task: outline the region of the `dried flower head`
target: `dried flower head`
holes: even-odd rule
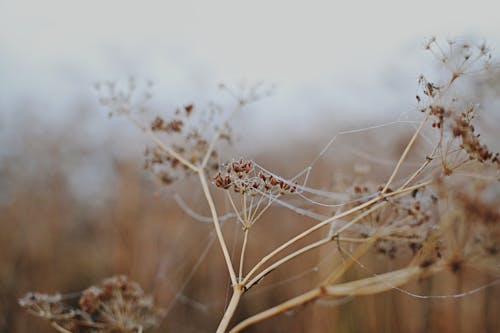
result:
[[[274,176],[256,167],[252,161],[240,159],[224,164],[219,172],[214,176],[214,182],[217,187],[224,189],[231,189],[237,193],[254,195],[258,193],[278,194],[294,193],[296,190],[296,184]]]
[[[187,161],[193,165],[198,166],[202,164],[205,155],[210,148],[209,140],[218,130],[208,118],[202,118],[208,116],[203,112],[196,112],[199,110],[192,103],[176,110],[171,118],[167,119],[157,116],[150,124],[150,130],[160,137],[164,138],[170,147]],[[168,185],[185,176],[193,172],[188,167],[177,158],[168,153],[160,145],[146,148],[145,155],[145,168],[152,171],[162,184]],[[211,169],[218,169],[218,154],[216,150],[212,148],[207,163],[207,167]],[[227,125],[225,129],[219,132],[219,140],[230,142],[232,137],[230,129]],[[210,118],[216,110],[212,109]]]
[[[103,280],[98,286],[91,286],[81,293],[77,308],[73,308],[65,303],[66,298],[58,294],[54,295],[48,295],[36,293],[29,293],[19,300],[19,304],[29,313],[47,320],[51,322],[53,326],[61,332],[89,332],[99,333],[110,332],[123,333],[142,332],[157,325],[162,312],[155,307],[152,297],[144,294],[142,288],[136,283],[131,281],[125,276],[116,276]]]
[[[218,172],[213,179],[216,186],[227,191],[228,196],[231,201],[233,208],[244,228],[248,228],[254,224],[278,197],[282,195],[295,193],[297,188],[297,184],[277,177],[271,174],[257,166],[253,161],[240,159],[223,164]],[[240,202],[240,209],[237,208],[230,194],[235,193],[239,196]],[[261,205],[264,199],[267,199],[267,203]],[[257,201],[254,197],[258,197]]]

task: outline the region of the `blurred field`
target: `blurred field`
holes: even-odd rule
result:
[[[229,296],[228,279],[217,243],[209,245],[213,225],[194,221],[171,198],[172,190],[165,192],[141,167],[141,157],[126,160],[109,153],[113,177],[101,185],[110,195],[82,200],[75,197],[69,189],[70,178],[59,162],[66,158],[62,145],[40,140],[25,134],[27,142],[37,142],[36,149],[29,151],[29,156],[18,154],[2,163],[1,177],[10,184],[8,193],[0,208],[0,332],[51,332],[48,324],[25,313],[17,304],[17,298],[29,291],[69,293],[82,290],[108,276],[125,273],[141,284],[147,292],[154,294],[158,304],[170,310],[157,332],[213,332]],[[498,285],[464,298],[437,300],[416,299],[395,290],[375,296],[356,298],[340,305],[333,306],[326,300],[314,303],[256,325],[248,332],[499,332],[500,289]],[[239,320],[313,287],[337,259],[328,253],[336,250],[333,244],[289,264],[265,278],[261,284],[245,296],[237,311],[235,320]],[[283,208],[274,208],[257,224],[249,245],[248,262],[253,262],[267,251],[311,224],[308,219],[299,217]],[[491,277],[476,271],[464,271],[458,274],[444,273],[431,279],[405,286],[411,292],[426,295],[447,295],[471,289],[491,281]],[[313,142],[292,150],[283,149],[275,154],[260,154],[254,159],[270,169],[289,175],[300,169],[317,153],[317,143]],[[381,272],[397,267],[397,259],[391,260],[374,252],[362,260],[371,272]],[[198,189],[189,185],[179,191],[194,211],[208,215],[208,210]],[[353,157],[340,154],[335,157],[335,173],[350,176]],[[325,179],[333,178],[334,171],[324,162],[315,172],[310,185],[322,186]],[[242,240],[236,237],[239,227],[229,220],[223,227],[231,250]],[[407,137],[401,133],[401,144],[389,145],[388,151],[395,159]],[[370,276],[365,269],[358,267],[349,273],[348,278]],[[361,136],[349,141],[351,145],[364,146]],[[76,145],[70,137],[62,138],[66,148]],[[72,157],[78,162],[82,157],[77,154]],[[218,207],[225,207],[221,200]],[[381,173],[381,181],[387,174]]]

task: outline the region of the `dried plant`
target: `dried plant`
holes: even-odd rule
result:
[[[127,276],[117,276],[103,280],[99,285],[89,287],[81,293],[77,309],[65,303],[70,297],[58,294],[50,295],[35,293],[29,293],[19,300],[19,304],[31,314],[49,321],[55,329],[62,333],[75,332],[89,332],[102,333],[111,332],[122,333],[143,332],[157,325],[161,316],[161,311],[155,307],[152,297],[146,295],[138,284],[128,280]]]
[[[442,46],[433,37],[425,46],[447,70],[448,76],[444,82],[432,82],[423,76],[419,78],[420,91],[416,97],[422,117],[386,181],[376,185],[372,182],[354,183],[344,191],[348,198],[338,201],[334,193],[312,189],[294,179],[286,179],[276,175],[250,160],[236,159],[224,164],[219,163],[218,141],[231,141],[229,119],[246,105],[262,96],[255,92],[237,95],[236,106],[229,116],[210,117],[208,122],[192,120],[199,108],[191,104],[175,110],[170,118],[156,117],[146,126],[133,119],[132,94],[117,92],[114,85],[109,87],[110,95],[102,100],[112,113],[126,115],[153,140],[154,146],[146,150],[146,168],[152,170],[166,186],[188,174],[196,175],[210,210],[213,224],[231,283],[233,293],[216,332],[238,332],[252,325],[323,297],[340,298],[375,294],[394,289],[400,290],[401,285],[447,270],[456,273],[468,266],[487,271],[498,278],[499,218],[500,214],[498,202],[499,155],[482,143],[473,123],[478,106],[454,97],[451,90],[460,78],[483,70],[491,65],[491,56],[487,46],[449,41]],[[266,276],[308,252],[321,248],[327,244],[335,244],[344,261],[330,269],[322,282],[310,290],[244,320],[229,329],[231,320],[243,296]],[[317,197],[335,200],[332,216],[324,216],[289,205],[297,213],[320,220],[261,257],[250,269],[245,269],[245,259],[251,227],[275,204],[286,205],[285,197],[305,198],[314,204]],[[64,309],[59,298],[32,294],[21,301],[22,306],[57,325],[61,331],[79,331],[69,324],[97,320],[101,326],[117,314],[107,312],[109,302],[129,302],[119,287],[116,294],[104,285],[83,293],[78,310]],[[214,186],[224,192],[243,231],[238,270],[230,255],[221,227],[220,214],[210,188],[210,177]],[[362,265],[359,259],[371,252],[381,253],[390,260],[401,256],[405,264],[391,271],[349,281],[346,274],[353,266]],[[134,306],[128,313],[120,312],[120,318],[127,318],[127,322],[119,321],[123,332],[151,326],[152,308],[132,297]],[[431,147],[411,173],[402,176],[403,166],[424,134]],[[112,285],[123,283],[119,278],[112,280]],[[350,244],[352,251],[345,250],[345,244]],[[102,327],[86,325],[78,324],[82,327]]]

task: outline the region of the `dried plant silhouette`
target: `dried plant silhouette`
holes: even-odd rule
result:
[[[121,90],[113,83],[100,83],[101,104],[108,108],[110,116],[125,116],[151,139],[152,146],[145,150],[145,168],[151,171],[164,186],[181,183],[185,177],[196,177],[210,212],[210,218],[231,284],[232,294],[218,325],[216,332],[239,332],[260,322],[318,300],[326,299],[334,304],[342,304],[343,300],[394,290],[419,298],[449,298],[464,297],[499,283],[500,215],[498,197],[500,156],[483,143],[474,123],[478,110],[477,104],[454,93],[454,87],[485,71],[495,71],[487,45],[450,41],[440,43],[433,38],[424,46],[445,68],[447,77],[443,82],[433,81],[421,75],[418,81],[417,108],[420,116],[396,163],[388,162],[387,178],[383,183],[369,179],[369,172],[363,181],[353,179],[348,186],[328,191],[308,187],[313,164],[325,154],[337,136],[330,141],[312,163],[294,178],[282,177],[263,167],[256,161],[239,158],[221,161],[223,147],[235,141],[230,121],[249,105],[269,95],[269,89],[260,85],[236,92],[225,86],[220,87],[232,95],[236,106],[231,112],[213,103],[207,110],[191,103],[176,110],[168,117],[156,116],[145,125],[140,119],[146,114],[142,96],[149,99],[148,93],[138,93],[135,80],[131,80],[127,89]],[[102,286],[92,287],[82,293],[78,308],[67,307],[60,296],[29,294],[19,302],[28,312],[50,321],[59,332],[142,332],[154,326],[166,312],[155,308],[139,287],[122,277],[103,281]],[[330,267],[315,287],[238,322],[232,320],[240,302],[250,290],[258,289],[263,279],[278,270],[285,270],[288,263],[303,258],[307,253],[324,248],[328,244],[332,244],[339,261]],[[262,242],[252,237],[254,229],[265,214],[269,213],[276,206],[281,206],[314,222],[252,263],[248,259],[248,249]],[[403,289],[403,285],[446,271],[457,274],[467,267],[486,272],[491,282],[476,289],[448,295],[418,295]],[[390,259],[399,256],[398,267],[376,273],[362,263],[362,257],[376,251]],[[238,256],[232,256],[220,224],[231,219],[241,226],[241,242]],[[350,279],[349,270],[354,267],[362,267],[368,275],[363,278]],[[203,220],[180,199],[179,204],[193,217]],[[232,211],[226,212],[218,203],[225,199]],[[318,207],[330,214],[318,213]]]

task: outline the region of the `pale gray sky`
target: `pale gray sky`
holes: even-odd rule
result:
[[[68,93],[74,82],[125,76],[131,73],[161,81],[166,87],[191,93],[198,87],[198,80],[211,81],[244,79],[253,80],[263,79],[283,84],[301,85],[346,76],[372,81],[377,72],[403,55],[405,50],[418,48],[422,40],[430,35],[449,37],[469,35],[487,39],[494,46],[500,45],[500,26],[498,1],[401,1],[267,1],[263,0],[243,1],[167,1],[88,0],[84,1],[54,0],[1,0],[0,5],[0,64],[2,89],[11,92],[6,98],[13,98],[20,93],[50,92],[55,88]]]
[[[155,100],[182,103],[205,95],[220,82],[232,83],[242,79],[253,81],[263,80],[278,84],[277,96],[262,103],[252,116],[244,118],[249,128],[265,129],[259,119],[272,113],[280,121],[281,136],[286,138],[298,140],[311,134],[311,127],[320,124],[327,133],[338,130],[334,124],[322,120],[325,115],[334,117],[340,112],[364,114],[368,111],[382,113],[402,107],[398,112],[413,111],[417,77],[432,61],[421,49],[424,38],[434,35],[444,38],[470,37],[487,40],[497,54],[500,47],[499,1],[462,1],[452,0],[386,1],[274,1],[270,0],[234,1],[211,0],[207,1],[45,0],[0,0],[0,158],[8,148],[16,149],[15,139],[18,132],[15,119],[25,111],[37,112],[39,116],[31,129],[54,128],[72,114],[76,103],[83,100],[96,101],[90,85],[97,80],[126,78],[130,75],[152,79],[157,84]],[[104,146],[104,134],[110,123],[98,118],[89,126],[77,129],[91,152]],[[93,181],[99,185],[94,166],[90,166]]]

